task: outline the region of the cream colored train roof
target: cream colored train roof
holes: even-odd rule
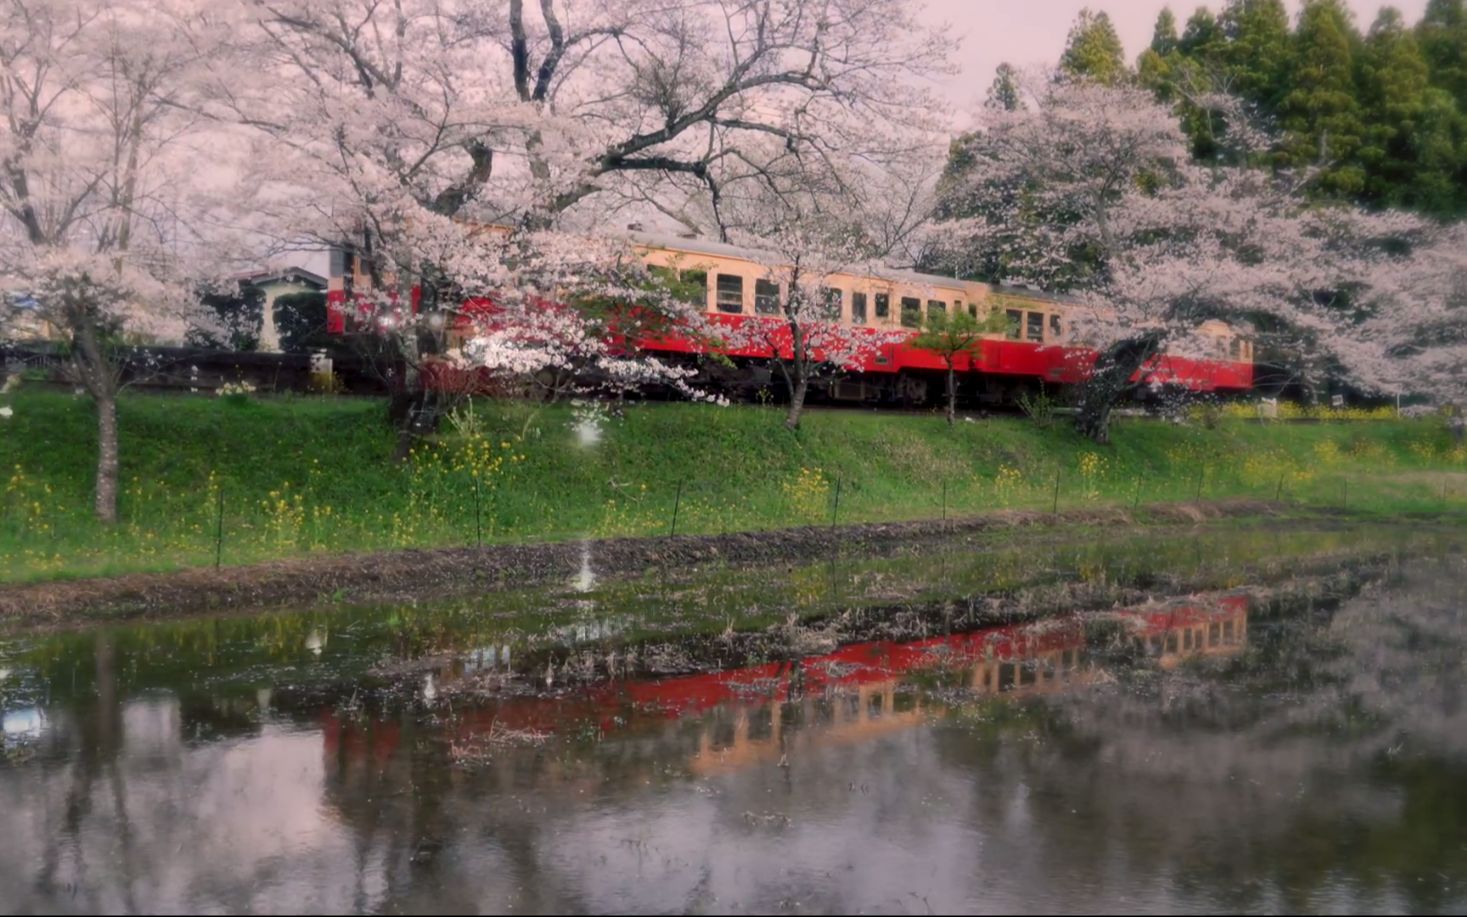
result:
[[[635,245],[689,252],[699,255],[712,255],[717,258],[735,258],[755,264],[781,264],[786,258],[771,249],[752,248],[704,239],[690,239],[679,236],[648,232],[627,232],[624,237]],[[985,289],[996,289],[988,283],[979,283],[974,280],[960,280],[940,274],[925,274],[915,270],[871,264],[871,266],[849,266],[842,269],[841,273],[878,277],[887,280],[918,285],[964,288],[968,286],[980,286]],[[1038,291],[1013,291],[1026,295],[1047,298],[1045,294]]]

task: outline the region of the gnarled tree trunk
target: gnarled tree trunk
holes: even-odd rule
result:
[[[1158,332],[1148,332],[1139,336],[1118,341],[1105,349],[1098,357],[1089,378],[1083,384],[1075,423],[1077,432],[1096,443],[1103,445],[1109,443],[1109,426],[1114,408],[1135,386],[1132,378],[1141,367],[1159,351],[1161,336]]]

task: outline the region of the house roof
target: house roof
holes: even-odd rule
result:
[[[273,282],[300,283],[323,290],[329,285],[327,279],[311,271],[297,267],[285,267],[236,275],[236,279],[242,284],[256,286]]]

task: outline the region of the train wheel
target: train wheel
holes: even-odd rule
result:
[[[904,406],[910,408],[922,407],[929,401],[930,389],[926,379],[906,373],[899,376],[896,386],[896,398]]]

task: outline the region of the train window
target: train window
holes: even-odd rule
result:
[[[777,315],[780,311],[780,283],[773,281],[758,279],[755,285],[755,313],[766,315]]]
[[[843,298],[843,291],[838,288],[824,287],[820,292],[822,306],[825,317],[837,320],[841,319]]]
[[[730,313],[741,313],[743,309],[743,277],[739,275],[720,274],[717,275],[716,301],[719,311]]]
[[[946,315],[947,311],[947,305],[944,301],[933,299],[929,299],[927,304],[928,306],[928,314],[929,318],[937,314]]]
[[[906,327],[916,327],[920,326],[922,319],[921,299],[914,297],[901,297],[901,324]]]
[[[978,306],[974,303],[970,303],[968,306],[968,314],[975,319],[978,317]]]
[[[890,312],[890,298],[888,294],[883,293],[879,293],[874,295],[874,312],[875,318],[880,319],[889,318]]]
[[[1007,322],[1006,337],[1013,340],[1019,340],[1021,337],[1022,325],[1022,311],[1010,309],[1005,312]]]
[[[680,291],[686,302],[706,307],[708,284],[707,270],[697,269],[690,269],[681,271]]]
[[[1229,354],[1232,359],[1236,360],[1241,357],[1241,342],[1235,338],[1229,342]]]
[[[1038,312],[1028,312],[1027,319],[1026,339],[1030,341],[1042,341],[1044,328],[1044,313]]]
[[[1061,320],[1059,315],[1052,313],[1049,317],[1049,332],[1052,340],[1058,340],[1061,335]]]
[[[865,324],[867,320],[867,294],[858,292],[852,294],[851,304],[852,322],[856,324]]]

